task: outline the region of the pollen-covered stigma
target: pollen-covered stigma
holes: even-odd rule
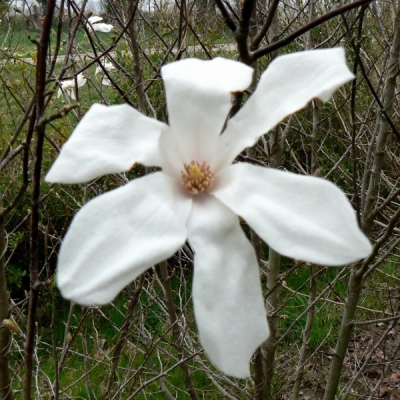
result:
[[[204,162],[201,164],[196,161],[191,161],[191,164],[184,164],[184,171],[181,171],[181,175],[184,187],[193,195],[197,195],[202,192],[209,189],[213,185],[214,174],[211,170],[208,164]]]

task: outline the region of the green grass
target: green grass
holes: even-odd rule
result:
[[[17,58],[36,58],[36,45],[33,41],[38,39],[38,34],[35,28],[25,20],[18,18],[13,18],[8,26],[6,23],[0,24],[0,59],[7,59],[9,56]],[[229,32],[217,27],[211,26],[206,29],[199,27],[198,36],[203,43],[208,48],[212,48],[214,45],[232,43],[232,38]],[[77,31],[74,41],[73,52],[83,54],[87,52],[93,52],[90,42],[82,26],[80,26]],[[141,45],[145,48],[155,48],[159,40],[153,31],[145,24],[141,34],[145,36],[140,38]],[[117,37],[116,32],[106,33],[96,31],[91,37],[96,43],[98,38],[106,49],[109,47]],[[61,44],[58,55],[60,56],[65,54],[70,32],[69,27],[63,26],[61,32]],[[51,43],[49,54],[53,54],[56,45],[57,27],[55,21],[51,33]],[[172,40],[176,32],[164,27],[160,30],[161,34],[167,41]],[[197,38],[189,31],[186,36],[187,44],[191,46],[199,45]],[[123,39],[117,45],[116,49],[125,50],[129,50]],[[162,45],[161,49],[165,49]]]
[[[114,301],[115,307],[104,306],[101,313],[106,319],[94,310],[92,310],[71,343],[59,381],[62,393],[77,399],[88,399],[88,392],[96,398],[101,398],[107,385],[114,346],[119,338],[118,330],[122,327],[123,315],[126,311],[127,295],[123,293]],[[175,362],[161,352],[154,352],[149,359],[145,359],[142,352],[146,350],[136,332],[136,328],[139,324],[134,314],[132,318],[132,324],[128,334],[128,339],[131,344],[126,344],[119,359],[115,383],[112,387],[112,393],[126,384],[118,398],[127,398],[144,383],[159,373],[173,366]],[[51,316],[39,313],[38,329],[39,337],[37,352],[41,371],[38,376],[38,384],[41,388],[39,399],[50,399],[51,393],[47,388],[47,378],[53,383],[55,379],[55,365],[53,355],[52,335],[50,326]],[[166,334],[169,325],[160,326],[160,320],[151,322],[151,314],[159,315],[159,307],[156,302],[152,302],[142,294],[141,310],[147,309],[145,328],[151,331],[154,342],[158,342],[157,349],[165,349],[177,356],[174,348],[171,330]],[[54,326],[58,356],[60,356],[69,304],[58,297],[55,291],[57,298],[56,325]],[[166,386],[176,399],[186,399],[184,377],[180,367],[175,367],[164,378]],[[221,397],[204,373],[192,369],[192,380],[201,398],[213,400]],[[148,385],[134,398],[139,400],[152,399],[166,399],[157,380]],[[77,328],[86,309],[76,305],[70,331],[70,339]],[[12,369],[21,368],[22,357],[13,352]],[[22,381],[15,380],[13,384],[14,390],[18,391],[22,389]],[[23,377],[23,367],[19,373],[19,377]],[[105,344],[103,348],[98,347],[100,342]],[[193,361],[189,360],[189,366],[194,366]],[[156,329],[152,328],[153,323],[158,325]],[[153,365],[157,372],[153,372]]]
[[[316,311],[310,341],[310,346],[315,349],[322,344],[327,345],[332,345],[336,342],[338,329],[340,325],[343,309],[343,303],[347,293],[346,278],[340,279],[334,284],[332,283],[342,268],[326,268],[323,274],[317,277],[317,295],[330,285],[330,287],[326,295],[316,303]],[[305,265],[296,270],[285,279],[290,290],[282,289],[281,294],[281,302],[286,304],[280,315],[279,324],[279,332],[285,332],[297,320],[296,324],[285,340],[288,345],[299,339],[306,322],[307,315],[297,318],[308,306],[308,302],[310,271]],[[386,310],[388,292],[394,296],[400,282],[400,277],[398,273],[398,266],[390,262],[386,262],[372,274],[366,282],[358,306],[357,319],[362,320],[385,317],[381,310]]]
[[[4,23],[0,25],[0,43],[2,52],[0,52],[0,59],[5,59],[6,57],[3,52],[16,58],[36,58],[36,45],[33,41],[38,39],[38,34],[35,28],[20,19],[13,19],[8,26]],[[74,50],[83,53],[87,52],[92,50],[89,40],[83,28],[79,26],[74,41]],[[64,55],[70,32],[69,27],[63,26],[61,32],[61,45],[58,55]],[[115,34],[95,32],[106,48],[112,44]],[[57,27],[54,25],[51,32],[51,44],[49,52],[51,54],[54,52],[56,44]],[[97,40],[94,36],[95,42]]]

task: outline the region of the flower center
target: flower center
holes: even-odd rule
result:
[[[196,195],[203,191],[207,190],[212,186],[213,182],[214,174],[210,169],[209,165],[204,162],[201,164],[192,160],[190,164],[184,164],[184,169],[181,173],[183,184],[186,189],[192,194]]]

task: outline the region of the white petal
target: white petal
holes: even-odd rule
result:
[[[99,16],[92,16],[88,18],[88,21],[92,24],[93,24],[102,20],[103,20],[103,18]]]
[[[183,171],[183,162],[172,133],[169,127],[167,129],[163,130],[159,142],[161,156],[162,162],[162,171],[178,181],[181,181],[181,171]]]
[[[240,227],[238,217],[211,195],[201,195],[193,203],[193,209],[188,221],[188,231],[189,241],[195,252],[193,288],[194,311],[201,342],[208,356],[215,366],[223,372],[234,377],[245,378],[250,376],[249,364],[251,357],[257,348],[268,336],[269,332],[260,283],[258,263],[253,248]]]
[[[207,61],[195,59],[187,59],[169,64],[162,68],[162,75],[166,89],[169,123],[179,150],[185,163],[195,160],[199,162],[207,161],[211,164],[216,150],[216,144],[231,106],[231,93],[244,90],[251,84],[253,69],[241,63],[220,58]]]
[[[113,25],[109,24],[101,23],[95,23],[97,24],[93,24],[92,26],[95,31],[98,31],[108,33],[113,29]]]
[[[101,23],[98,22],[104,19],[103,18],[98,16],[93,16],[88,18],[87,29],[92,30],[104,32],[109,32],[113,29],[113,25],[109,24]]]
[[[82,73],[77,75],[77,83],[78,87],[83,87],[81,86],[85,85],[87,79]],[[73,80],[73,86],[75,86],[75,80]]]
[[[135,180],[120,188],[100,196],[86,204],[76,215],[62,244],[59,256],[57,277],[58,285],[64,297],[84,305],[108,303],[126,286],[147,269],[153,265],[173,255],[185,241],[187,233],[184,221],[188,215],[189,208],[186,200],[178,201],[177,206],[181,213],[178,217],[169,205],[170,190],[165,182],[163,174],[159,172]]]
[[[242,150],[253,145],[261,135],[266,133],[287,116],[301,109],[313,98],[319,98],[323,101],[328,101],[335,90],[346,82],[353,79],[354,75],[350,72],[346,64],[343,48],[335,48],[300,52],[286,55],[276,58],[262,75],[256,90],[241,110],[230,120],[224,133],[220,137],[219,149],[220,159],[219,167],[230,164]]]
[[[107,71],[111,71],[115,69],[115,67],[113,63],[105,61],[104,66]]]
[[[71,80],[66,80],[61,82],[60,84],[62,89],[64,89],[64,90],[68,88],[74,87],[75,86],[74,84],[74,80],[70,79]]]
[[[103,65],[104,69],[108,71],[111,71],[115,69],[115,66],[110,62],[105,61]],[[103,68],[99,65],[97,65],[95,71],[95,75],[97,75],[99,73],[103,73]],[[102,84],[106,86],[110,86],[110,83],[107,77],[103,77],[102,80]]]
[[[346,264],[367,256],[371,251],[371,245],[358,226],[353,208],[342,191],[329,181],[314,177],[298,175],[273,169],[264,168],[244,163],[230,166],[218,174],[216,188],[214,195],[239,215],[243,217],[264,241],[278,252],[286,256],[323,265],[335,265]]]
[[[47,182],[72,183],[85,182],[105,174],[120,172],[128,170],[136,163],[141,163],[147,166],[160,166],[161,162],[158,143],[161,132],[167,125],[143,115],[128,105],[107,106],[95,104],[90,109],[78,125],[70,138],[63,147],[59,156],[46,176]]]
[[[78,87],[82,87],[86,82],[87,78],[81,73],[81,74],[77,75],[77,80],[73,79],[67,80],[60,82],[60,84],[61,88],[59,88],[57,94],[57,98],[61,97],[62,91],[63,89],[65,93],[65,94],[75,101],[76,97],[75,94],[75,90],[76,82]]]

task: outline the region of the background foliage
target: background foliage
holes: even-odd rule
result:
[[[110,33],[88,32],[85,23],[91,11],[84,0],[81,4],[66,0],[57,5],[50,0],[24,14],[11,15],[9,7],[0,5],[0,321],[4,321],[0,329],[0,398],[49,399],[221,399],[396,399],[399,392],[399,330],[400,192],[398,73],[400,45],[399,3],[361,0],[351,3],[276,0],[232,2],[197,0],[138,2],[120,0],[105,2],[104,20],[116,28]],[[270,132],[239,158],[301,174],[325,177],[343,189],[355,208],[361,226],[375,247],[372,256],[353,265],[331,268],[278,257],[243,224],[260,255],[260,269],[272,336],[257,352],[252,363],[252,380],[234,380],[213,369],[199,346],[190,298],[193,254],[187,244],[167,263],[159,264],[128,286],[114,302],[104,307],[79,307],[62,299],[55,285],[57,252],[73,215],[90,199],[151,171],[139,166],[125,173],[103,177],[84,185],[48,185],[42,178],[78,122],[94,102],[109,104],[128,103],[150,116],[167,121],[164,90],[160,76],[160,66],[181,58],[196,57],[205,59],[220,56],[239,60],[263,72],[273,58],[284,53],[337,46],[345,47],[348,63],[357,79],[340,89],[326,105],[315,101]],[[84,71],[88,84],[76,90],[77,100],[55,96],[61,80],[72,78]],[[105,73],[112,85],[105,86],[94,68],[107,59],[116,69]]]

